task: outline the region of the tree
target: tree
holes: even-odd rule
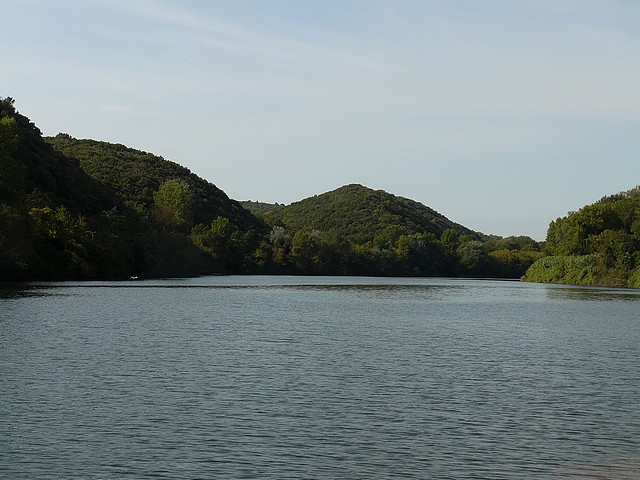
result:
[[[26,187],[26,166],[14,156],[18,145],[18,138],[15,119],[7,116],[2,116],[0,119],[0,203],[5,203],[14,205],[22,201]]]
[[[29,213],[34,225],[34,240],[37,250],[43,258],[47,258],[48,270],[47,275],[54,278],[90,278],[95,277],[96,273],[89,256],[89,250],[92,245],[95,232],[91,231],[84,217],[72,215],[63,205],[54,209],[47,207],[30,209]]]
[[[186,181],[175,179],[171,179],[164,182],[154,194],[154,217],[161,223],[168,227],[176,227],[179,229],[185,229],[191,226],[193,217],[192,211],[194,199],[189,185]]]
[[[28,279],[36,274],[40,263],[35,251],[33,243],[33,236],[28,218],[17,208],[0,203],[0,280],[15,279]]]
[[[190,238],[195,245],[210,256],[214,260],[217,271],[236,271],[240,268],[242,253],[241,236],[237,227],[229,222],[229,218],[219,216],[207,227],[201,223],[193,227]]]
[[[487,253],[482,242],[478,241],[469,241],[464,243],[458,248],[457,253],[459,260],[459,265],[460,273],[465,274],[477,275],[481,273],[487,264]]]
[[[407,274],[423,276],[428,275],[435,275],[443,273],[445,263],[445,256],[441,243],[437,242],[434,235],[430,233],[425,234],[403,235],[398,239],[396,250],[397,258],[400,264],[399,266]]]
[[[292,237],[291,252],[291,259],[300,272],[304,274],[313,274],[322,273],[326,265],[323,263],[323,259],[321,255],[322,240],[320,231],[316,230],[310,231],[300,230]]]

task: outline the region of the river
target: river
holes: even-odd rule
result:
[[[499,281],[446,279],[390,279],[351,277],[219,277],[146,281],[38,283],[0,286],[0,478],[15,479],[209,479],[640,479],[640,291],[554,286]]]

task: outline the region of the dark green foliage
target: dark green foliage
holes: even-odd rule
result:
[[[8,116],[4,108],[0,114],[0,202],[9,203],[14,202],[24,195],[26,187],[26,168],[24,164],[16,158],[16,155],[19,143],[15,118]]]
[[[40,132],[30,120],[17,112],[12,103],[5,100],[0,102],[0,117],[9,118],[15,129],[14,131],[17,138],[17,146],[13,147],[10,156],[20,165],[19,169],[24,169],[25,180],[14,198],[19,198],[25,194],[37,189],[47,195],[55,205],[64,205],[71,213],[97,214],[113,205],[115,199],[105,186],[93,180],[81,169],[78,161],[72,160],[57,152],[43,140]]]
[[[535,250],[501,249],[488,252],[488,269],[492,276],[499,278],[520,278],[526,273],[528,268],[538,259],[545,257],[545,253]]]
[[[502,237],[490,235],[485,243],[490,251],[501,250],[508,250],[529,251],[533,252],[542,250],[541,249],[540,243],[527,236],[516,236]]]
[[[209,226],[199,224],[194,227],[191,232],[190,238],[197,247],[208,255],[213,263],[215,272],[225,273],[242,272],[244,264],[244,252],[248,252],[253,244],[250,233],[245,235],[225,217],[218,217],[213,220]]]
[[[391,225],[402,229],[404,234],[431,233],[439,238],[446,229],[454,229],[473,238],[479,238],[480,234],[455,223],[428,207],[412,200],[390,194],[381,190],[373,190],[356,184],[345,186],[330,192],[308,198],[285,207],[278,206],[266,211],[262,216],[269,225],[281,225],[293,232],[301,230],[337,231],[340,235],[349,240],[362,243],[372,240]]]
[[[378,190],[372,190],[359,185],[348,185],[333,191],[312,197],[287,206],[277,205],[265,210],[265,205],[253,206],[273,228],[269,241],[262,242],[254,257],[259,270],[268,273],[282,273],[423,276],[445,275],[488,276],[519,278],[533,261],[541,256],[538,243],[528,237],[489,237],[461,226],[422,204]],[[506,250],[510,253],[490,255],[493,250]]]
[[[46,139],[56,150],[71,158],[78,159],[82,167],[91,177],[108,186],[128,205],[146,215],[152,210],[155,203],[154,195],[166,181],[178,181],[188,185],[192,196],[192,224],[208,224],[218,216],[226,217],[243,231],[252,228],[264,230],[264,226],[248,211],[243,208],[239,202],[229,199],[225,193],[212,184],[194,174],[186,168],[153,154],[129,148],[123,145],[97,141],[76,139],[66,134],[60,134],[55,137]]]
[[[544,259],[535,263],[525,276],[527,280],[545,282],[616,286],[628,286],[639,287],[638,274],[640,267],[640,186],[629,191],[606,197],[554,221],[550,224],[547,235],[546,248],[548,254],[559,260],[555,261]],[[579,268],[575,267],[570,258],[576,258]],[[585,259],[589,260],[588,266],[584,264]]]
[[[0,279],[26,279],[30,277],[32,271],[40,271],[39,259],[36,253],[32,237],[32,230],[29,217],[19,208],[0,203]]]
[[[37,128],[14,108],[12,99],[0,100],[0,279],[62,279],[182,276],[212,273],[263,273],[333,275],[408,275],[417,276],[450,275],[517,277],[539,255],[539,245],[527,237],[487,237],[455,223],[423,204],[374,189],[352,184],[287,206],[245,201],[246,206],[262,216],[272,228],[214,186],[183,167],[146,152],[95,140],[77,140],[64,133],[45,141]],[[636,221],[627,238],[601,231],[590,243],[601,252],[602,263],[613,268],[625,268],[636,264],[636,258],[625,254],[640,231],[640,223]],[[605,225],[613,226],[612,218],[602,216]]]
[[[448,273],[448,261],[442,243],[437,241],[436,237],[433,234],[427,233],[425,234],[401,235],[398,239],[396,249],[396,255],[399,263],[402,267],[401,274],[415,276],[431,276],[440,275]]]
[[[270,203],[250,201],[240,201],[241,206],[246,209],[255,215],[260,216],[266,212],[270,210],[275,209],[279,207],[283,207],[283,205]]]
[[[117,278],[197,275],[218,271],[219,260],[188,237],[194,222],[202,221],[209,225],[221,211],[238,232],[228,249],[229,255],[224,260],[225,271],[240,271],[257,243],[253,230],[266,232],[267,228],[247,211],[215,187],[182,167],[149,154],[102,142],[73,140],[69,135],[60,135],[46,143],[40,132],[28,119],[17,112],[11,99],[0,99],[0,280],[27,279]]]
[[[596,285],[600,276],[597,265],[597,255],[576,255],[574,256],[548,256],[536,261],[527,271],[522,280],[544,283],[573,284],[576,285]]]
[[[458,273],[460,274],[474,276],[480,276],[487,269],[488,259],[488,254],[483,243],[479,241],[468,241],[460,245],[457,250],[458,264]]]
[[[162,183],[153,196],[154,200],[153,214],[154,218],[166,227],[170,228],[185,229],[189,229],[193,224],[193,211],[194,199],[189,184],[183,180],[171,179]]]

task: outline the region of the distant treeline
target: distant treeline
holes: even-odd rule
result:
[[[528,281],[582,285],[595,285],[640,288],[640,186],[631,190],[606,197],[554,221],[550,224],[547,235],[546,250],[549,256],[538,261],[528,270],[524,279]]]
[[[244,204],[273,228],[254,254],[261,271],[268,273],[288,273],[350,275],[424,276],[465,276],[519,278],[534,261],[543,256],[540,245],[529,237],[507,237],[487,236],[455,223],[431,209],[415,201],[358,185],[347,185],[336,190],[312,197],[288,206],[277,205],[265,206],[253,202]]]
[[[137,277],[185,276],[218,273],[261,273],[270,274],[463,276],[519,278],[534,261],[544,256],[542,246],[528,237],[502,237],[484,235],[457,224],[418,202],[354,184],[286,206],[246,203],[253,213],[228,197],[223,191],[179,165],[152,154],[115,144],[74,138],[67,134],[45,139],[30,120],[17,112],[11,98],[0,99],[0,280],[61,279],[111,279]]]

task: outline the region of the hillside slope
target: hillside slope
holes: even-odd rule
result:
[[[550,224],[547,235],[546,250],[550,256],[534,263],[523,278],[528,281],[548,283],[613,286],[620,287],[626,286],[640,288],[640,186],[628,191],[605,197],[594,203],[583,207],[578,211],[557,219]]]
[[[291,231],[306,230],[333,231],[348,239],[362,243],[371,240],[386,228],[392,226],[400,227],[407,234],[415,234],[430,233],[439,238],[445,230],[452,229],[473,239],[480,239],[480,234],[454,222],[432,209],[416,201],[394,195],[381,190],[375,190],[356,184],[351,184],[326,193],[314,196],[286,206],[277,206],[263,212],[262,216],[269,225],[280,225]]]
[[[11,98],[0,98],[0,280],[70,279],[187,276],[217,272],[237,273],[244,271],[246,259],[267,227],[250,213],[214,186],[178,165],[155,156],[121,146],[88,140],[78,141],[65,134],[45,142],[39,129],[26,117],[17,111]]]
[[[87,139],[76,139],[66,134],[61,134],[46,138],[47,142],[56,150],[68,157],[79,160],[81,166],[92,178],[109,187],[128,205],[147,211],[154,205],[154,194],[165,181],[175,179],[185,181],[190,187],[193,197],[193,222],[207,224],[219,216],[229,218],[231,222],[243,230],[251,228],[263,229],[263,225],[247,210],[238,202],[229,198],[222,190],[193,173],[189,169],[156,155],[117,144]]]
[[[336,275],[481,276],[519,278],[534,260],[544,255],[531,238],[486,236],[456,223],[421,203],[354,184],[285,206],[249,202],[245,204],[261,216],[257,218],[215,186],[181,166],[153,154],[106,142],[75,139],[66,133],[45,140],[35,125],[15,110],[12,99],[0,99],[0,280],[67,279],[185,276],[216,273],[254,273]]]

